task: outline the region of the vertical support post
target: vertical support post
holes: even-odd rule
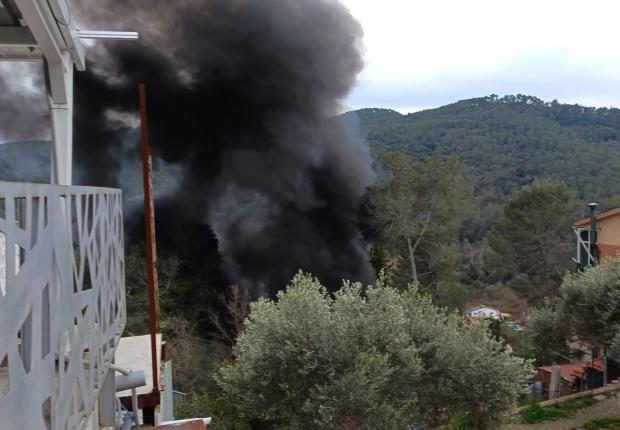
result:
[[[155,233],[154,212],[152,192],[152,165],[150,147],[148,141],[148,129],[146,105],[146,91],[144,83],[139,83],[139,99],[141,126],[141,147],[143,174],[144,198],[146,241],[147,274],[149,290],[149,319],[150,327],[153,388],[154,392],[159,392],[158,377],[157,352],[156,336],[159,329],[159,317],[158,280],[156,266],[156,250]]]
[[[552,367],[549,387],[548,400],[554,399],[560,397],[561,379],[561,375],[560,366],[554,365]]]
[[[588,205],[590,209],[590,220],[589,243],[589,248],[591,259],[590,257],[589,265],[596,266],[598,259],[597,233],[596,216],[596,209],[598,205],[597,203],[589,203]]]
[[[607,385],[608,371],[608,361],[607,348],[604,349],[605,353],[603,359],[603,387]]]
[[[51,183],[59,185],[72,185],[72,149],[73,127],[73,65],[69,53],[65,51],[62,55],[62,62],[50,63],[46,61],[44,66],[48,97],[48,101],[51,113],[52,131],[51,162]],[[63,91],[55,90],[53,88],[63,88]],[[62,86],[56,83],[62,80]],[[58,94],[59,91],[65,94]]]
[[[111,427],[116,425],[116,400],[115,377],[114,370],[108,368],[104,379],[102,385],[98,400],[99,426],[97,427]]]

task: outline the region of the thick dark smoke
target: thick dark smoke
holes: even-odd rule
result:
[[[49,122],[43,117],[48,116],[44,90],[44,83],[42,77],[42,66],[35,63],[4,62],[0,67],[0,142],[14,140],[30,140],[48,138],[50,134]],[[25,76],[31,79],[25,81]]]
[[[176,11],[170,2],[149,2],[149,10],[131,8],[138,2],[108,1],[102,15],[106,19],[108,9],[125,18],[123,24],[144,33],[142,43],[118,42],[107,46],[107,52],[96,54],[99,69],[76,75],[76,159],[85,175],[81,181],[90,185],[118,185],[122,151],[116,145],[125,129],[113,127],[110,117],[135,110],[138,81],[147,83],[151,143],[158,158],[183,166],[182,184],[165,200],[181,218],[191,217],[209,224],[217,235],[226,270],[232,279],[260,294],[270,294],[283,287],[298,269],[309,271],[336,287],[342,278],[369,281],[373,274],[359,241],[360,235],[356,224],[360,198],[374,177],[367,148],[349,134],[334,116],[339,112],[341,100],[349,93],[362,66],[360,51],[361,28],[342,5],[333,0],[213,0],[186,3]],[[132,15],[139,21],[132,24]]]

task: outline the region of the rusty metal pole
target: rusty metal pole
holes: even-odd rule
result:
[[[143,174],[145,226],[146,232],[146,262],[148,285],[150,335],[151,339],[151,350],[153,385],[153,392],[159,392],[157,357],[157,348],[156,337],[159,330],[159,318],[160,314],[159,307],[158,281],[156,265],[156,248],[154,214],[153,196],[151,151],[148,141],[148,129],[146,103],[146,91],[144,83],[139,83],[139,98],[141,129],[141,147]]]

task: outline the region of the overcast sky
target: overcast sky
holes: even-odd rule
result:
[[[388,107],[404,112],[436,107],[462,99],[493,94],[521,94],[533,95],[543,99],[594,106],[620,106],[620,1],[616,0],[381,0],[342,0],[364,27],[366,68],[359,78],[359,84],[347,101],[348,107]]]

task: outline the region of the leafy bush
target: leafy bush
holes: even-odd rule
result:
[[[595,267],[589,268],[584,272],[570,275],[565,278],[560,290],[560,297],[545,301],[544,306],[530,314],[528,325],[528,335],[540,362],[545,363],[557,361],[559,357],[566,355],[566,340],[572,336],[577,336],[603,348],[610,348],[611,354],[617,355],[620,351],[620,259],[616,258],[603,261]]]
[[[218,380],[226,395],[245,418],[270,418],[277,428],[296,429],[403,429],[415,424],[436,425],[440,420],[458,415],[478,429],[492,428],[513,410],[520,390],[519,381],[531,370],[528,364],[505,351],[502,344],[490,337],[484,324],[467,322],[456,313],[449,313],[435,306],[431,299],[412,286],[401,292],[381,282],[366,288],[359,284],[345,282],[341,290],[332,295],[313,277],[299,273],[287,290],[279,293],[277,301],[263,299],[253,304],[250,315],[234,349],[235,361],[221,369]]]
[[[555,404],[547,407],[542,407],[536,402],[533,403],[521,413],[523,423],[528,424],[533,424],[541,422],[573,417],[578,410],[592,405],[597,402],[593,397],[589,396],[573,400]]]
[[[613,430],[620,430],[620,417],[613,418],[611,417],[606,417],[604,418],[594,419],[587,422],[582,427],[586,430],[606,429]]]
[[[251,430],[250,424],[241,417],[238,410],[234,404],[221,397],[212,397],[207,395],[203,395],[194,400],[185,402],[175,409],[175,415],[176,419],[180,419],[202,417],[212,417],[212,424],[208,426],[210,430]]]

